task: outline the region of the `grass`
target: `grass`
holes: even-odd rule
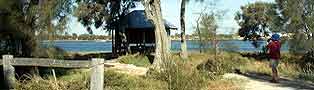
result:
[[[143,67],[147,67],[151,65],[151,64],[147,56],[135,54],[136,55],[127,55],[120,58],[119,61],[121,63],[128,64],[132,64],[136,66]]]
[[[245,83],[243,82],[239,82],[238,80],[234,80],[233,79],[229,80],[222,80],[210,81],[207,87],[209,88],[206,90],[242,90],[242,86],[239,86],[239,83]]]
[[[106,90],[166,90],[166,86],[165,82],[164,82],[160,80],[156,80],[151,78],[143,77],[131,76],[126,74],[118,73],[117,73],[113,71],[106,71],[105,78],[105,86]]]
[[[148,75],[150,78],[154,78],[156,80],[160,80],[165,81],[168,87],[166,88],[169,90],[194,90],[192,89],[199,90],[203,90],[205,87],[207,83],[206,81],[207,79],[204,75],[194,68],[189,66],[186,62],[180,61],[169,61],[165,63],[164,64],[161,71],[156,71],[152,70],[152,72]]]
[[[27,78],[29,79],[25,79],[21,80],[21,79],[17,82],[16,89],[19,90],[88,90],[89,80],[88,80],[89,78],[87,74],[85,73],[80,73],[76,72],[78,73],[72,74],[69,76],[60,77],[60,78],[56,80],[55,81],[53,77],[49,77],[48,79],[44,79],[38,76],[25,75],[21,77]]]
[[[295,56],[290,54],[284,53],[286,54],[283,54],[278,67],[279,75],[283,77],[295,79],[302,79],[308,81],[314,82],[314,70],[310,68],[302,68],[303,66],[304,65],[299,62],[303,62],[302,61],[299,56]],[[269,65],[269,61],[265,60],[261,60],[249,59],[249,62],[246,64],[241,66],[240,70],[241,70],[244,72],[251,72],[260,73],[264,74],[271,75],[272,72]]]
[[[229,80],[222,80],[220,76],[215,74],[209,74],[208,71],[198,68],[199,65],[208,61],[208,59],[212,57],[206,54],[191,54],[188,60],[183,60],[177,55],[173,55],[172,58],[162,65],[163,69],[159,71],[152,69],[151,68],[146,76],[139,76],[129,75],[108,70],[109,71],[105,71],[105,82],[104,80],[105,89],[110,90],[240,90],[236,83]],[[52,78],[48,76],[48,78],[35,77],[28,77],[28,80],[19,80],[17,86],[17,90],[70,90],[85,90],[89,88],[89,79],[88,70],[74,70],[73,72],[65,73],[67,75],[59,76],[56,81]],[[144,56],[134,55],[130,55],[120,58],[119,62],[131,64],[138,66],[148,67],[150,64],[148,58]],[[221,66],[219,66],[213,66],[217,68]]]
[[[164,69],[158,70],[150,69],[146,76],[137,76],[124,74],[109,70],[105,72],[105,89],[112,90],[238,90],[242,89],[240,84],[243,83],[241,80],[235,80],[223,79],[221,76],[226,73],[231,73],[238,69],[245,73],[248,72],[254,72],[266,74],[271,74],[271,70],[267,60],[257,60],[253,58],[244,57],[239,54],[235,53],[224,52],[220,52],[217,56],[217,60],[215,60],[214,54],[210,53],[191,53],[188,59],[182,60],[179,55],[172,55],[170,60],[168,60],[160,66]],[[45,89],[54,90],[85,90],[89,88],[89,75],[87,74],[88,70],[75,70],[64,75],[58,77],[57,81],[50,77],[44,79],[39,77],[29,77],[29,80],[20,80],[17,85],[17,90],[41,90]],[[283,76],[297,79],[301,78],[305,80],[312,81],[314,80],[314,72],[309,68],[300,68],[299,63],[298,65],[299,59],[298,57],[287,54],[283,54],[279,67],[279,72],[281,76]],[[127,55],[119,58],[119,63],[132,64],[142,67],[147,67],[151,66],[149,59],[145,56],[137,55]]]

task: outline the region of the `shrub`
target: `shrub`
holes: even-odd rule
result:
[[[301,59],[300,65],[303,69],[307,69],[307,68],[311,70],[314,70],[314,48],[310,50],[305,54],[303,56]]]
[[[308,80],[314,82],[314,70],[312,69],[314,66],[312,65],[305,65],[305,67],[304,65],[300,74],[299,73],[299,78],[306,80]]]
[[[237,69],[242,68],[240,67],[245,67],[246,65],[249,61],[248,59],[243,57],[238,54],[230,53],[224,53],[217,56],[217,60],[216,60],[213,58],[209,58],[206,63],[201,64],[197,67],[199,70],[203,70],[207,71],[212,74],[219,75],[223,75],[225,73],[229,73],[233,72]]]
[[[76,76],[71,79],[65,80],[59,79],[61,80],[55,80],[51,77],[45,80],[38,76],[33,76],[35,77],[25,75],[25,77],[27,77],[30,79],[28,80],[20,80],[17,82],[16,89],[19,90],[88,90],[89,88],[89,80],[88,75],[80,74],[78,75],[74,75]]]
[[[164,82],[158,80],[154,80],[149,78],[142,77],[130,76],[125,74],[119,73],[117,73],[113,71],[106,71],[105,74],[105,89],[108,90],[165,90],[166,88],[166,84],[164,84]]]
[[[127,55],[129,56],[125,56],[119,59],[120,64],[121,63],[128,64],[132,64],[136,66],[147,67],[151,65],[151,64],[147,56],[139,55]]]
[[[165,61],[162,66],[162,70],[158,71],[156,71],[153,69],[151,69],[148,75],[150,78],[154,78],[156,80],[161,80],[166,82],[167,84],[167,89],[170,90],[201,90],[205,88],[208,83],[208,80],[203,73],[199,71],[194,67],[190,67],[188,61],[178,60],[167,60],[169,61]]]

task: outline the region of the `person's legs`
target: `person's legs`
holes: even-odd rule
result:
[[[273,75],[273,80],[278,81],[278,73],[277,68],[273,68],[275,69],[272,69]]]
[[[274,82],[278,82],[279,79],[277,67],[279,63],[279,60],[271,59],[270,63],[271,61],[272,75],[272,81]]]

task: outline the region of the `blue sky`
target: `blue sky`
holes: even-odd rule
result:
[[[186,24],[187,34],[191,34],[194,32],[194,28],[192,28],[196,26],[196,20],[199,16],[199,13],[206,13],[210,11],[209,9],[211,8],[220,11],[224,11],[224,13],[221,19],[217,20],[218,28],[218,33],[221,34],[231,34],[236,33],[239,27],[234,19],[235,13],[238,11],[240,11],[240,7],[244,5],[258,1],[270,2],[274,2],[274,0],[203,0],[206,2],[201,3],[197,2],[193,2],[193,0],[189,0],[192,1],[188,3],[186,13]],[[180,31],[180,1],[182,0],[161,0],[162,13],[164,18],[165,19],[170,22],[177,26],[179,30],[172,32],[172,34],[177,33]],[[71,20],[69,24],[69,28],[68,28],[67,32],[71,33],[84,34],[89,34],[86,30],[81,24],[77,22],[77,18],[71,16]],[[98,29],[94,29],[94,34],[107,34],[104,30]],[[136,9],[143,9],[143,6],[139,5]],[[213,3],[211,2],[215,2],[215,3],[214,7],[211,7],[210,3]],[[201,11],[206,7],[210,8],[205,11]]]

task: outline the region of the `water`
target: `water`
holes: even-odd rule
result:
[[[112,45],[111,41],[54,41],[54,45],[67,51],[74,52],[111,52],[112,50]],[[261,51],[262,49],[262,47],[256,48],[251,44],[253,42],[249,41],[231,40],[228,40],[224,41],[219,41],[219,43],[218,45],[220,49],[232,51],[243,52],[252,52]],[[198,51],[199,49],[199,45],[198,41],[189,40],[188,42],[187,40],[187,47],[188,51]],[[174,51],[179,51],[180,49],[180,41],[172,41],[171,46],[171,50]],[[288,51],[288,46],[287,44],[283,44],[281,49],[283,50],[281,51]],[[260,41],[261,46],[266,44],[266,42],[264,41]],[[42,42],[43,46],[47,46],[48,44],[48,42]],[[210,45],[209,48],[211,47]]]

